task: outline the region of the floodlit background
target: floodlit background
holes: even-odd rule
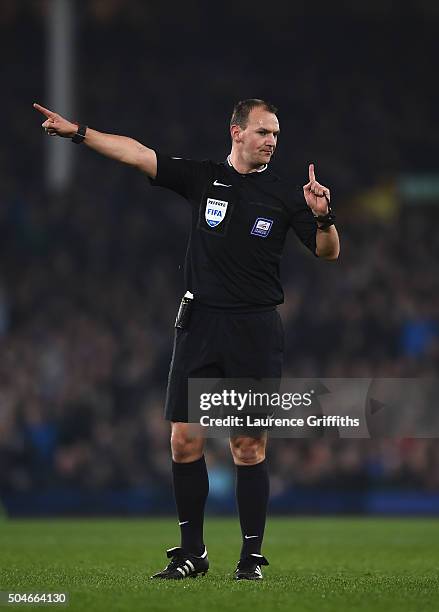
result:
[[[343,250],[337,264],[317,261],[302,249],[291,233],[283,263],[286,303],[281,309],[286,335],[285,374],[291,377],[435,377],[439,366],[438,287],[439,123],[437,119],[437,74],[439,5],[434,0],[399,3],[382,0],[347,2],[147,2],[139,0],[0,1],[0,45],[2,60],[2,123],[0,145],[0,500],[10,516],[50,514],[147,514],[173,511],[170,474],[169,425],[161,417],[172,345],[173,321],[183,288],[182,271],[190,212],[184,201],[170,191],[152,190],[143,175],[64,140],[46,138],[40,126],[44,118],[31,108],[34,100],[100,130],[133,136],[153,148],[178,156],[224,160],[229,151],[228,121],[235,101],[249,97],[264,97],[278,106],[282,133],[273,166],[301,186],[307,179],[308,162],[315,162],[318,180],[331,188]],[[269,453],[273,511],[288,513],[439,513],[439,446],[436,440],[341,440],[328,433],[315,440],[272,440]],[[210,511],[234,512],[234,469],[225,441],[209,440],[207,454],[211,481]]]

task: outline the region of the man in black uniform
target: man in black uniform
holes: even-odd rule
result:
[[[309,167],[309,181],[303,188],[303,197],[298,197],[296,188],[272,173],[268,166],[276,147],[279,131],[276,107],[262,100],[249,99],[235,105],[230,125],[232,151],[224,163],[202,162],[162,155],[130,138],[103,133],[68,121],[59,115],[35,103],[35,108],[46,116],[43,126],[48,134],[71,138],[76,143],[82,142],[102,154],[136,167],[147,174],[153,185],[169,188],[188,200],[191,210],[192,222],[185,267],[186,288],[193,298],[193,310],[190,321],[184,328],[177,327],[167,390],[165,417],[171,421],[172,472],[181,536],[181,546],[167,550],[169,564],[155,578],[178,579],[206,573],[209,566],[203,535],[204,510],[208,491],[208,477],[204,456],[204,439],[188,423],[187,381],[190,377],[263,378],[281,378],[284,334],[276,306],[284,301],[279,275],[279,266],[287,233],[290,227],[311,252],[321,258],[335,260],[339,253],[339,240],[330,206],[330,191],[316,181],[313,163]],[[242,535],[241,555],[235,572],[235,579],[262,579],[261,566],[269,564],[261,552],[269,490],[265,453],[267,434],[263,432],[254,435],[240,434],[230,436],[230,446],[236,468],[236,492]]]

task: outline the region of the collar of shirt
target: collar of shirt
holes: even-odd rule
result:
[[[233,166],[231,162],[231,155],[229,154],[226,161],[229,166],[239,174],[243,175],[241,176],[246,176],[247,174],[251,174],[264,172],[268,168],[268,164],[264,164],[261,168],[248,173],[242,174],[237,171]]]
[[[236,176],[242,178],[254,180],[264,182],[270,182],[277,181],[278,177],[274,174],[268,166],[268,164],[266,164],[260,169],[253,172],[242,174],[237,171],[233,166],[230,161],[230,154],[223,164],[231,173]]]

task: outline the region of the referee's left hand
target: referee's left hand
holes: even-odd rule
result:
[[[316,181],[314,170],[314,164],[309,164],[309,182],[305,185],[303,187],[304,196],[307,204],[315,215],[325,215],[328,211],[328,206],[330,202],[330,190]]]

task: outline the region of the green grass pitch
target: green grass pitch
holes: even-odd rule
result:
[[[69,606],[39,606],[39,608],[91,612],[105,611],[224,612],[237,610],[254,612],[289,611],[354,611],[419,612],[439,610],[439,522],[434,519],[290,518],[272,518],[268,521],[264,551],[271,564],[264,571],[265,579],[260,582],[232,581],[232,575],[237,559],[240,537],[237,519],[219,519],[207,517],[206,538],[211,566],[208,576],[174,582],[150,580],[149,575],[165,566],[164,549],[178,544],[178,527],[172,519],[104,520],[29,520],[0,522],[0,590],[20,592],[69,592]],[[28,604],[9,608],[36,609]]]

